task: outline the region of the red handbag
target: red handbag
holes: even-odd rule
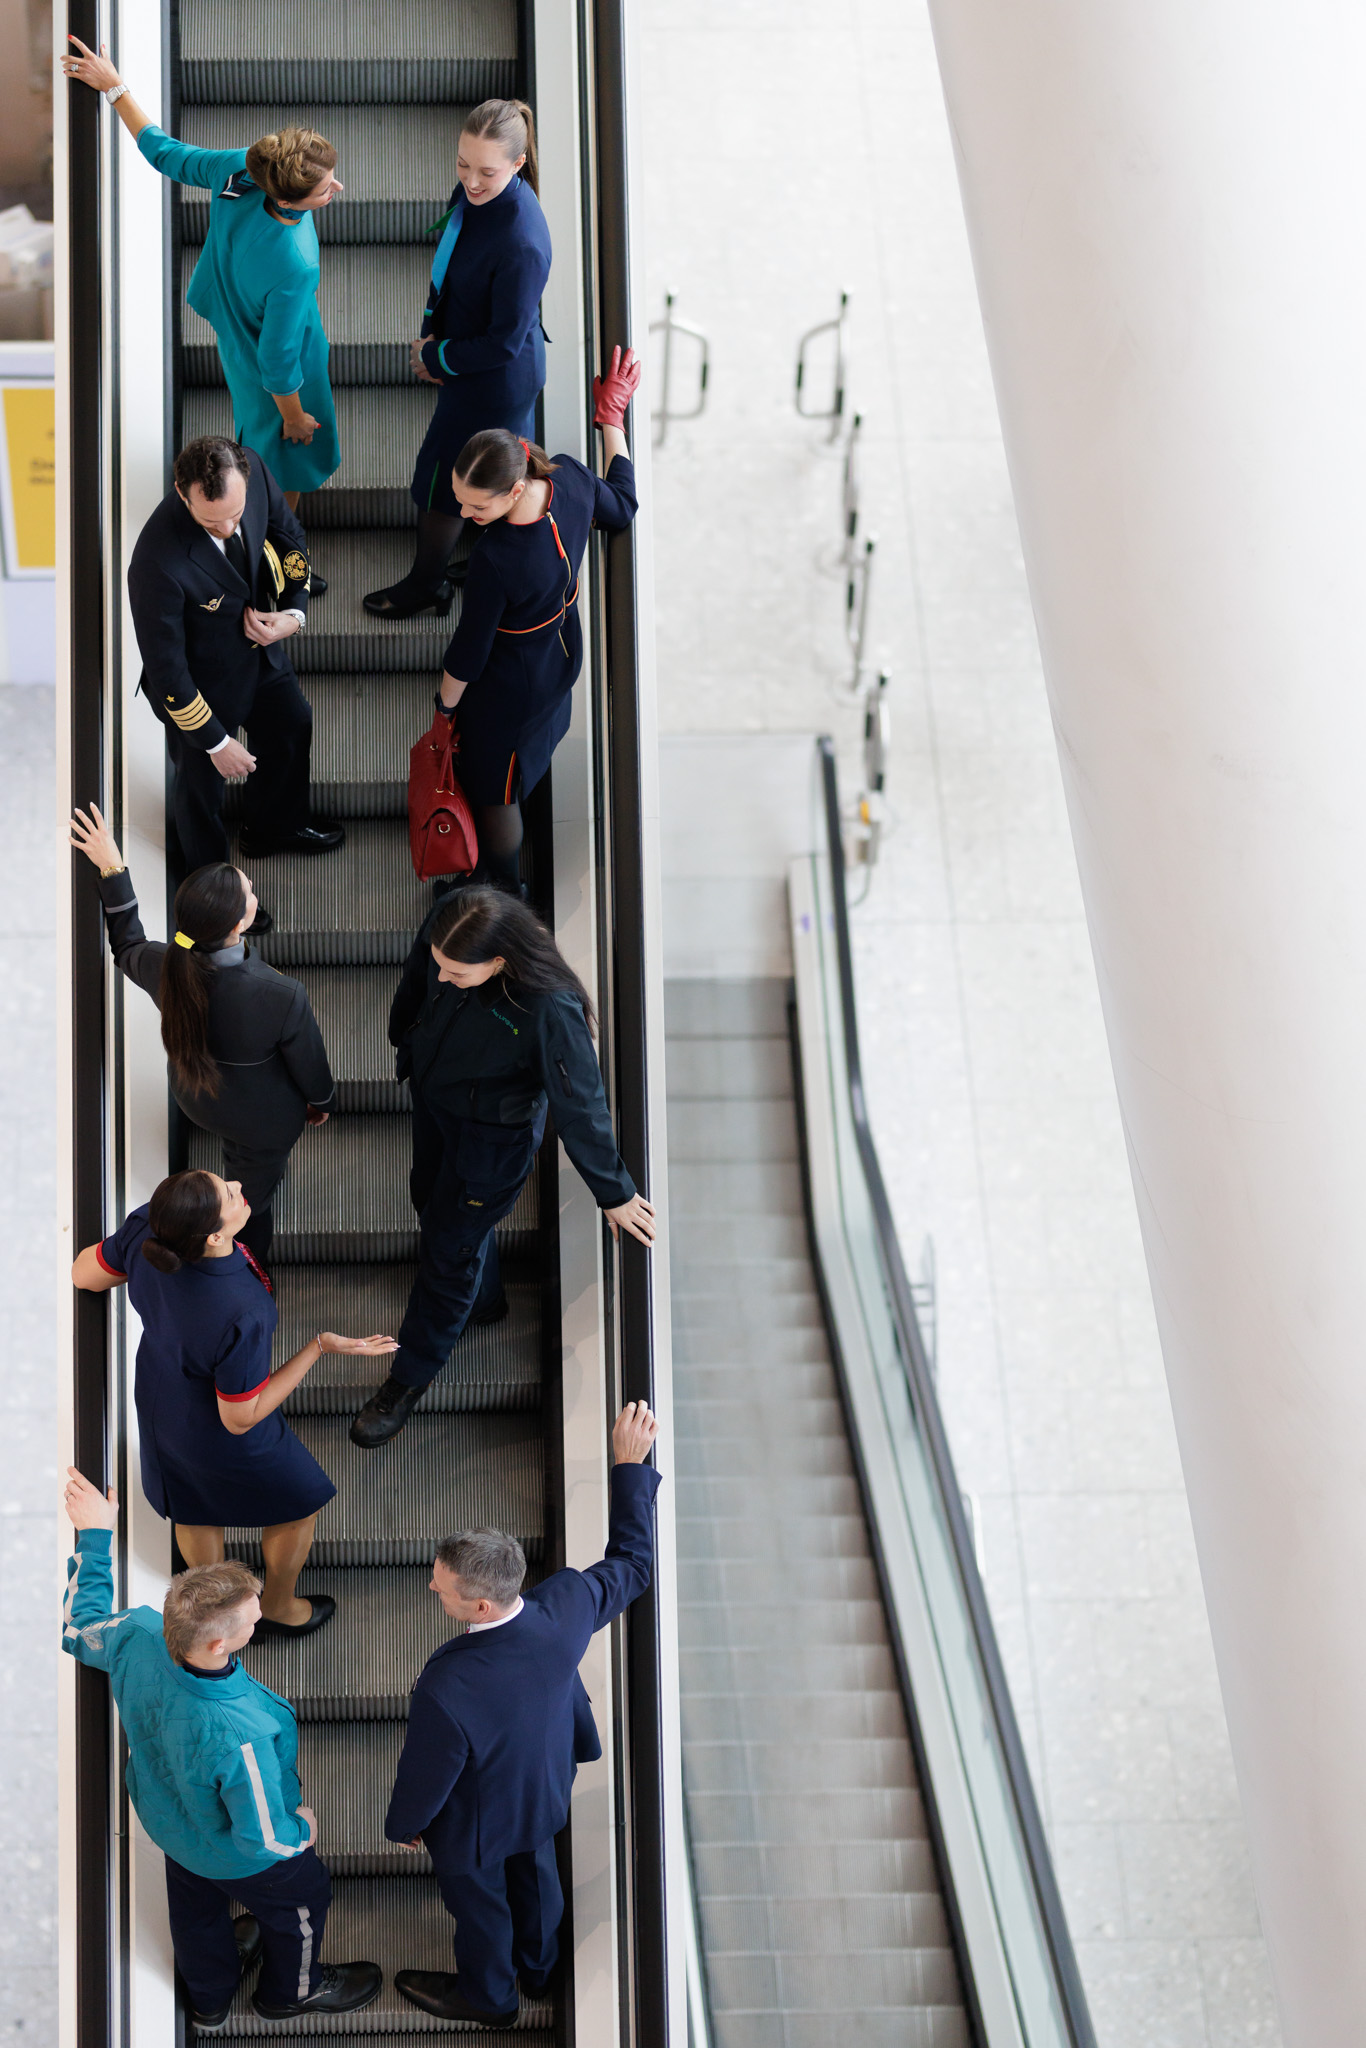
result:
[[[437,711],[432,727],[411,750],[408,801],[411,858],[419,881],[472,872],[478,861],[477,835],[471,809],[455,773],[454,759],[459,747],[453,721]]]

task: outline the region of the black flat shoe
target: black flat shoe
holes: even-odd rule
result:
[[[319,597],[327,593],[328,583],[326,579],[320,576],[315,572],[310,573],[309,590],[310,597]]]
[[[389,1376],[354,1419],[350,1431],[351,1440],[360,1447],[374,1448],[388,1441],[401,1430],[426,1389],[408,1386]]]
[[[324,830],[309,824],[276,840],[261,840],[244,827],[239,839],[239,850],[244,858],[253,860],[282,853],[297,854],[319,854],[337,851],[345,842],[345,831],[340,827]]]
[[[299,1624],[287,1624],[262,1616],[255,1626],[254,1634],[256,1638],[293,1639],[308,1636],[325,1626],[336,1614],[336,1601],[332,1596],[318,1594],[311,1596],[311,1610],[308,1620]]]
[[[519,2018],[520,2006],[514,2007],[510,2013],[490,2013],[472,2004],[458,1990],[458,1978],[452,1973],[404,1969],[395,1974],[394,1985],[403,1997],[423,2011],[442,2019],[471,2022],[493,2029],[512,2029]]]
[[[362,599],[363,607],[369,614],[382,618],[407,619],[430,609],[440,616],[449,614],[453,600],[453,586],[450,580],[444,580],[434,590],[415,586],[405,577],[398,584],[368,594]]]
[[[244,934],[245,938],[258,937],[273,930],[273,916],[259,901],[252,924]]]
[[[252,2004],[258,2016],[268,2020],[285,2020],[312,2014],[339,2014],[360,2010],[374,2001],[383,1987],[383,1973],[377,1965],[367,1961],[357,1961],[341,1965],[323,1965],[319,1987],[310,1997],[284,2005],[269,2005],[253,1995]]]
[[[485,1308],[472,1311],[468,1320],[468,1324],[482,1327],[496,1324],[507,1318],[510,1312],[510,1307],[506,1294],[502,1292],[496,1302]]]

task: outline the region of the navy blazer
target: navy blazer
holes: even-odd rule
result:
[[[566,1824],[576,1763],[599,1754],[578,1667],[593,1634],[622,1612],[649,1586],[653,1555],[652,1504],[661,1479],[649,1465],[619,1464],[611,1468],[609,1542],[604,1559],[586,1571],[562,1570],[525,1594],[523,1612],[494,1630],[456,1637],[429,1658],[412,1695],[406,1738],[386,1819],[386,1837],[404,1843],[421,1836],[439,1872],[456,1876],[544,1845]]]
[[[250,711],[259,682],[293,674],[287,640],[263,648],[247,638],[242,626],[245,608],[308,610],[306,534],[260,455],[247,448],[251,469],[240,527],[252,573],[250,589],[207,532],[195,520],[173,487],[147,521],[133,550],[128,572],[130,605],[143,668],[140,685],[157,715],[195,748],[206,749],[235,734]],[[264,548],[267,540],[291,585],[283,593]]]
[[[459,186],[453,194],[447,220],[459,209],[462,226],[441,285],[431,287],[421,328],[423,366],[438,379],[479,379],[465,396],[494,422],[502,411],[516,412],[528,406],[545,383],[545,352],[538,307],[551,269],[552,253],[548,227],[537,197],[521,177],[514,177],[497,198],[473,208]]]

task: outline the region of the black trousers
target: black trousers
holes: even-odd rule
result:
[[[419,1265],[391,1369],[392,1376],[407,1387],[425,1387],[439,1373],[476,1307],[494,1306],[501,1288],[494,1227],[513,1210],[531,1166],[544,1129],[544,1111],[533,1125],[505,1129],[468,1121],[439,1125],[415,1095],[413,1109],[414,1152],[409,1191],[419,1218]]]
[[[534,1983],[548,1977],[556,1965],[564,1904],[553,1840],[535,1850],[510,1856],[500,1865],[452,1876],[435,1871],[443,1900],[456,1923],[453,1938],[460,1992],[484,2012],[506,2014],[518,2006],[517,1970]]]
[[[284,1175],[292,1146],[281,1150],[250,1147],[225,1136],[221,1141],[223,1148],[223,1179],[239,1181],[253,1214],[237,1236],[261,1265],[267,1262],[273,1238],[272,1201]]]
[[[286,675],[264,678],[244,723],[248,747],[257,760],[257,769],[247,777],[244,792],[245,823],[267,841],[300,829],[308,823],[312,712],[291,669]],[[230,858],[229,840],[222,816],[225,782],[207,751],[192,745],[175,727],[167,726],[168,746],[175,773],[173,815],[185,873]]]
[[[286,2005],[308,1996],[319,1987],[322,1937],[331,1897],[329,1872],[311,1847],[252,1877],[218,1881],[191,1872],[167,1855],[165,1860],[170,1926],[176,1962],[196,2009],[212,2012],[234,1995],[241,1975],[229,1901],[235,1900],[256,1917],[263,1937],[262,1963],[256,1991],[264,2003]]]

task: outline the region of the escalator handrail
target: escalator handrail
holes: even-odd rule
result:
[[[829,865],[848,1096],[860,1162],[875,1223],[879,1251],[912,1405],[922,1432],[990,1710],[1063,2016],[1074,2048],[1096,2048],[1096,2038],[982,1580],[947,1437],[867,1113],[861,1063],[835,750],[831,737],[818,738],[824,832]]]

